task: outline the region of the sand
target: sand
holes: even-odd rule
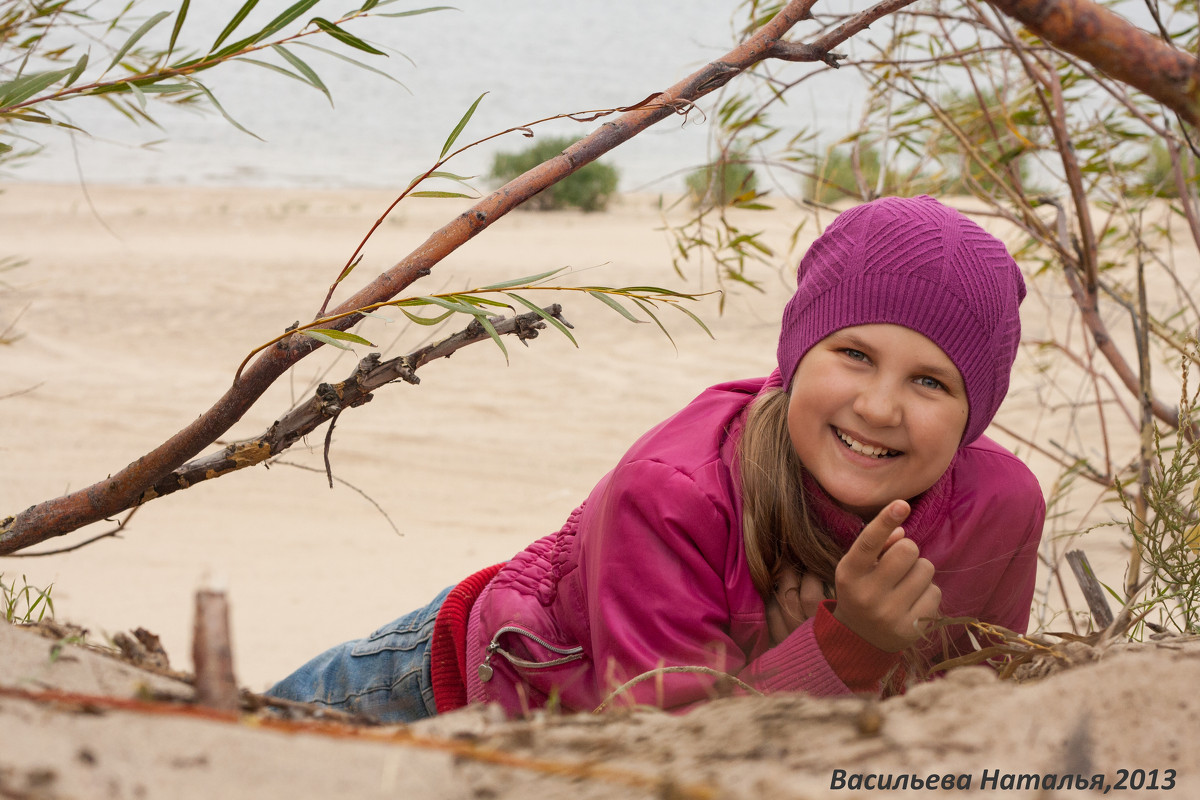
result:
[[[695,304],[715,338],[670,308],[661,313],[675,344],[651,324],[633,325],[593,299],[560,296],[580,347],[551,330],[525,348],[510,341],[508,363],[494,344],[478,344],[421,371],[421,386],[393,385],[337,422],[331,452],[335,488],[323,476],[322,434],[288,452],[271,469],[256,467],[147,504],[122,534],[68,554],[38,559],[0,558],[4,580],[52,585],[57,617],[85,626],[95,641],[140,626],[159,634],[175,668],[189,671],[193,596],[199,586],[222,586],[231,600],[235,666],[241,685],[257,692],[327,645],[365,634],[482,566],[502,560],[558,525],[633,439],[713,382],[768,373],[773,364],[776,328],[792,275],[761,267],[762,293],[742,290]],[[1040,774],[1070,768],[1118,777],[1118,769],[1175,769],[1181,796],[1200,787],[1191,742],[1198,727],[1189,704],[1200,664],[1193,645],[1133,648],[1034,684],[1015,686],[975,670],[882,704],[882,734],[863,735],[862,701],[726,699],[684,716],[647,714],[503,724],[482,710],[361,736],[282,732],[257,725],[127,709],[84,714],[79,706],[0,695],[0,796],[305,797],[354,796],[686,796],[706,785],[729,797],[854,795],[829,789],[834,770],[972,774],[977,791],[983,769]],[[222,393],[246,352],[317,310],[328,285],[391,196],[374,192],[90,186],[90,204],[78,187],[15,185],[0,193],[0,242],[27,264],[1,274],[0,324],[22,338],[4,349],[0,407],[0,517],[97,480],[135,459],[201,413]],[[697,293],[718,288],[710,267],[677,277],[655,197],[629,197],[603,215],[515,213],[464,247],[412,292],[448,291],[570,266],[562,284],[656,284]],[[0,626],[0,687],[132,696],[140,677],[108,678],[114,665],[84,650],[50,664],[47,640]],[[409,202],[380,229],[348,283],[356,287],[405,254],[462,208],[454,200]],[[307,360],[263,398],[226,439],[256,435],[319,380],[343,378],[369,347],[356,354],[322,352]],[[410,351],[431,334],[391,313],[360,330],[390,356]],[[1022,371],[1000,419],[1019,420],[1040,403],[1047,389],[1035,369]],[[740,219],[783,253],[796,217],[779,212]],[[1117,534],[1086,545],[1110,582],[1119,584],[1124,552]],[[1047,572],[1039,581],[1040,618],[1065,625],[1057,587]],[[102,523],[31,550],[70,545],[113,527]],[[1057,472],[1049,462],[1025,451],[1048,492]],[[520,763],[502,768],[483,756],[498,748]],[[569,766],[567,778],[547,776],[552,767],[533,758]],[[446,741],[472,745],[478,752],[447,754]],[[612,773],[586,772],[597,761],[611,762]]]

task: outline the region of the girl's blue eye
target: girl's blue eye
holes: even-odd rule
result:
[[[852,359],[863,361],[867,360],[866,355],[862,352],[852,348],[843,348],[842,352]]]
[[[917,379],[917,382],[924,387],[931,389],[945,389],[944,385],[939,381],[931,377],[924,376]]]

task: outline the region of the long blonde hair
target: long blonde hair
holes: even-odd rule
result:
[[[787,422],[789,396],[782,388],[762,393],[750,406],[738,449],[743,508],[743,532],[750,571],[756,588],[764,600],[770,597],[780,574],[789,567],[799,573],[811,573],[829,585],[833,585],[835,568],[843,553],[834,541],[813,522],[808,510],[802,478],[802,465],[792,445]]]

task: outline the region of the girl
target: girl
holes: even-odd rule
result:
[[[1000,242],[954,210],[925,197],[881,199],[846,211],[819,237],[800,262],[797,291],[784,310],[775,371],[770,377],[715,385],[639,439],[561,528],[503,564],[482,571],[439,595],[432,604],[359,640],[334,647],[271,689],[269,694],[372,714],[385,721],[410,721],[477,702],[497,702],[514,715],[554,702],[568,710],[593,710],[632,679],[661,667],[700,667],[708,670],[663,670],[616,693],[609,701],[675,708],[713,696],[724,673],[763,691],[803,691],[822,696],[879,691],[906,651],[933,660],[969,650],[964,630],[947,643],[922,638],[922,625],[937,615],[973,617],[1023,632],[1027,626],[1045,507],[1038,484],[1024,463],[982,435],[1005,396],[1019,338],[1018,307],[1026,292],[1019,269]]]

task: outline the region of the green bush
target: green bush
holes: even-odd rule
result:
[[[743,152],[737,152],[696,170],[689,174],[686,181],[689,196],[694,206],[706,205],[723,206],[731,205],[743,198],[752,198],[756,193],[757,180],[754,170],[746,162],[747,155]]]
[[[524,206],[539,210],[556,210],[572,207],[587,212],[604,211],[616,190],[619,176],[615,167],[597,162],[592,162],[530,199]],[[531,146],[517,153],[496,153],[489,178],[500,183],[505,183],[557,155],[574,143],[572,139],[563,137],[536,140]]]
[[[824,204],[832,203],[847,197],[862,199],[852,157],[848,148],[836,148],[828,151],[827,156],[816,165],[811,175],[805,180],[804,197],[809,201]],[[860,152],[859,165],[865,184],[872,191],[876,189],[881,168],[880,152],[874,147],[863,147]],[[889,170],[885,176],[883,195],[905,193],[899,177]]]

